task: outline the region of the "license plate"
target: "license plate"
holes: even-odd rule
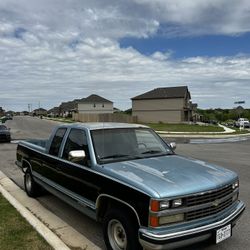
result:
[[[231,224],[230,224],[226,226],[217,230],[216,231],[216,244],[217,244],[226,239],[230,237],[231,237]]]

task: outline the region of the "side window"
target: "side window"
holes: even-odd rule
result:
[[[56,133],[53,139],[50,147],[49,154],[56,156],[58,156],[59,151],[61,144],[62,141],[64,136],[67,129],[65,128],[59,128]]]
[[[83,165],[90,165],[88,164],[89,160],[89,152],[87,144],[87,140],[86,136],[85,131],[78,129],[72,129],[69,134],[68,138],[67,138],[63,152],[63,154],[62,158],[66,160],[70,159],[69,158],[69,152],[75,150],[84,150],[86,155],[85,159],[84,159],[76,163]]]

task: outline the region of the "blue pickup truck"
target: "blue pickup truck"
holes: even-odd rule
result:
[[[198,160],[185,157],[175,154],[173,144],[168,144],[164,141],[151,129],[142,125],[115,123],[78,123],[69,125],[61,125],[56,127],[48,140],[31,140],[19,142],[17,149],[17,164],[24,173],[24,181],[26,193],[32,198],[42,194],[42,188],[57,196],[97,221],[102,222],[104,239],[107,249],[117,250],[160,249],[165,249],[179,247],[210,239],[216,244],[232,236],[232,229],[245,209],[244,203],[238,199],[239,193],[239,182],[237,174],[227,169]]]

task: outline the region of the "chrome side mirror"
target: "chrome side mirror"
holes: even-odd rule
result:
[[[69,152],[68,160],[74,162],[78,162],[82,160],[84,160],[84,159],[86,155],[84,150],[74,150]]]
[[[175,150],[177,146],[175,142],[172,142],[169,144],[172,150]]]

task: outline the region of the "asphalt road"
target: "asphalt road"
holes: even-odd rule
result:
[[[233,236],[228,240],[217,245],[212,245],[207,242],[191,246],[184,249],[193,250],[203,249],[230,250],[241,249],[243,250],[250,249],[250,213],[248,207],[250,200],[250,140],[235,142],[210,144],[178,144],[176,152],[180,154],[203,160],[226,167],[237,172],[240,177],[240,186],[241,190],[240,197],[247,205],[245,213],[233,231]],[[53,196],[49,194],[39,198],[39,201],[46,207],[102,249],[105,249],[102,238],[101,225],[100,225]],[[50,121],[29,117],[14,117],[13,121],[7,121],[6,125],[11,128],[12,136],[13,141],[17,140],[31,138],[48,138],[53,128],[57,123]],[[10,178],[23,189],[23,177],[22,173],[15,165],[15,156],[16,144],[0,143],[0,170],[6,174]]]

